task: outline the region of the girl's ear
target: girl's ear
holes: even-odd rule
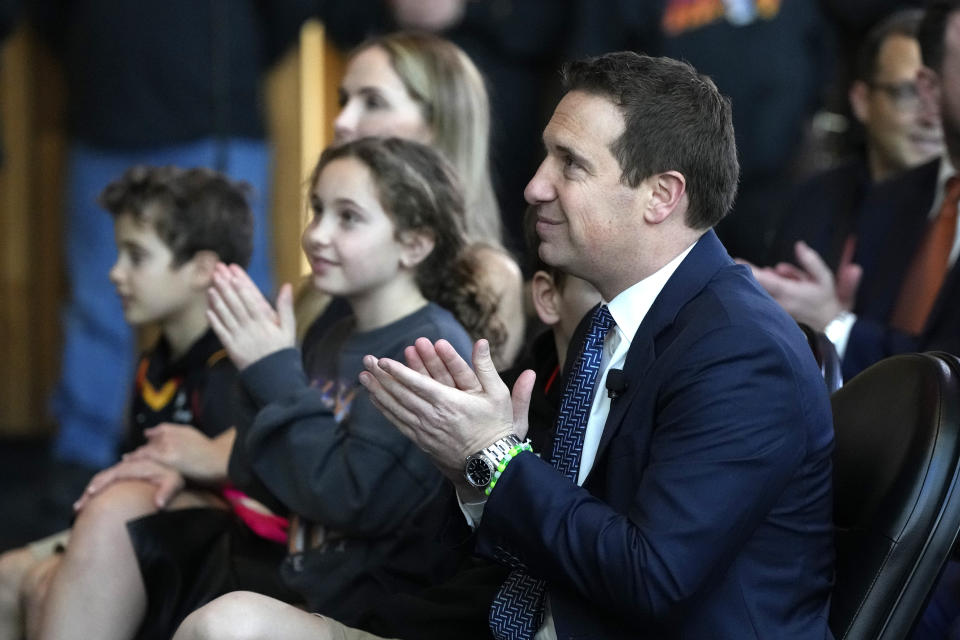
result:
[[[423,261],[433,250],[435,246],[435,238],[433,234],[422,230],[404,230],[399,235],[399,240],[403,248],[401,254],[400,262],[402,266],[408,269],[413,269]]]
[[[196,288],[205,290],[211,286],[214,272],[216,266],[219,262],[219,257],[215,252],[208,250],[201,250],[194,255],[186,266],[190,266],[193,271],[192,277],[194,285]]]

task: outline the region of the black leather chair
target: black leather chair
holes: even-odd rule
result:
[[[803,323],[798,323],[805,335],[823,377],[829,393],[833,393],[843,385],[843,378],[841,368],[841,361],[832,342],[824,334]]]
[[[944,352],[896,356],[877,363],[846,383],[832,398],[836,437],[834,460],[834,493],[837,561],[829,624],[837,640],[890,640],[906,638],[922,612],[926,602],[954,547],[960,526],[960,360]]]

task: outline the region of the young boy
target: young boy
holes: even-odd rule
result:
[[[184,477],[213,483],[226,475],[226,469],[211,468],[206,460],[225,459],[233,440],[232,397],[236,371],[207,322],[207,292],[218,261],[247,265],[252,249],[252,217],[244,185],[232,182],[213,170],[138,166],[130,169],[103,190],[98,202],[113,216],[118,258],[108,274],[120,297],[127,322],[137,328],[156,324],[160,335],[155,345],[143,355],[137,368],[129,414],[125,461],[99,474],[101,483],[106,479],[137,479],[145,482],[115,482],[109,507],[115,514],[114,544],[128,544],[124,522],[157,509],[211,504],[217,498],[201,492],[183,491]],[[83,571],[79,566],[57,568],[62,557],[54,552],[64,547],[70,531],[0,555],[0,640],[20,637],[24,612],[28,626],[34,624],[36,610],[54,570]],[[74,529],[71,545],[85,544],[81,513]],[[97,508],[86,493],[78,502],[77,507]],[[25,613],[20,607],[21,593],[26,601]],[[202,454],[213,449],[222,453],[216,456]]]

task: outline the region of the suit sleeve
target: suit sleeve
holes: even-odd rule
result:
[[[662,619],[681,610],[684,603],[720,577],[760,522],[764,519],[807,454],[804,406],[825,407],[825,399],[803,398],[788,357],[773,337],[729,326],[699,339],[682,353],[658,390],[650,416],[631,411],[604,455],[603,465],[627,456],[626,468],[637,469],[636,476],[622,480],[632,485],[616,489],[632,496],[622,513],[562,476],[532,454],[523,454],[509,464],[489,500],[478,533],[477,552],[491,558],[514,557],[527,566],[531,573],[547,579],[551,589],[572,590],[592,603],[634,620]],[[642,459],[630,434],[640,434],[654,429],[647,457]]]
[[[259,409],[251,424],[239,428],[231,465],[244,461],[268,491],[293,512],[347,534],[357,536],[374,536],[388,533],[403,523],[411,511],[434,493],[440,481],[439,474],[429,461],[372,406],[364,389],[358,388],[347,419],[339,423],[320,390],[308,385],[297,350],[289,349],[270,355],[241,372],[241,380]]]
[[[887,357],[898,354],[914,352],[920,349],[919,341],[914,337],[868,318],[858,317],[851,330],[842,364],[843,378],[848,380],[867,367]]]

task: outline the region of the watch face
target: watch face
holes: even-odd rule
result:
[[[485,487],[489,484],[492,478],[492,466],[483,456],[472,456],[466,461],[465,473],[466,479],[473,485],[480,488]]]

